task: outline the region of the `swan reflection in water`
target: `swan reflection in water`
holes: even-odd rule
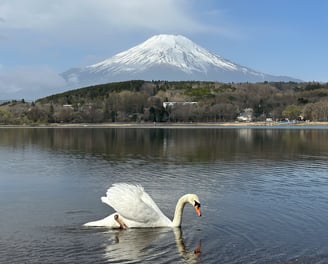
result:
[[[179,252],[182,257],[188,261],[197,260],[199,255],[201,252],[201,240],[198,241],[197,247],[193,250],[188,250],[186,246],[182,235],[182,231],[181,228],[173,228],[173,230],[175,237],[176,245]],[[196,259],[195,257],[196,255]]]
[[[117,263],[133,261],[152,261],[157,263],[166,262],[178,262],[182,260],[188,263],[198,263],[201,253],[201,243],[200,239],[195,246],[188,249],[182,235],[182,231],[180,227],[175,228],[129,229],[124,229],[108,230],[105,235],[110,235],[108,242],[104,246],[105,249],[104,258],[110,262],[119,262]],[[172,239],[172,230],[175,240]]]

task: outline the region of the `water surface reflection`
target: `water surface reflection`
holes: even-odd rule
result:
[[[303,153],[307,155],[316,155],[321,152],[327,155],[328,144],[327,129],[254,129],[246,128],[236,129],[190,128],[186,129],[134,128],[45,128],[41,129],[27,128],[9,128],[0,130],[0,146],[32,146],[57,151],[97,155],[101,155],[108,159],[123,159],[139,157],[166,160],[174,160],[196,162],[206,162],[218,160],[235,160],[239,155],[251,159],[259,155],[264,159],[281,159],[282,153],[285,158],[296,158]]]

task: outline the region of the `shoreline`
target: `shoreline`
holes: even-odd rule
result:
[[[34,128],[65,128],[102,127],[125,128],[166,128],[180,128],[184,127],[215,128],[289,128],[297,127],[301,128],[303,127],[316,128],[314,127],[327,128],[328,130],[328,122],[275,122],[270,122],[261,121],[257,122],[215,122],[179,123],[140,123],[135,122],[131,123],[127,122],[111,123],[67,123],[45,124],[34,124],[12,125],[0,125],[0,128],[20,127],[25,128],[31,127]]]

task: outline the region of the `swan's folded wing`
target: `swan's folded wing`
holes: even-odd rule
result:
[[[113,184],[113,187],[109,188],[106,194],[107,196],[107,203],[116,210],[119,214],[125,218],[142,223],[153,222],[157,221],[161,216],[159,213],[160,211],[156,205],[152,200],[147,193],[145,193],[142,187],[128,184],[121,183],[119,184]],[[150,198],[151,202],[148,202]]]

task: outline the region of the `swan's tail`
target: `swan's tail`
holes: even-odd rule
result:
[[[115,221],[114,217],[114,213],[113,215],[108,216],[103,219],[95,221],[90,222],[83,224],[83,226],[90,227],[105,227],[118,228],[121,226]]]

